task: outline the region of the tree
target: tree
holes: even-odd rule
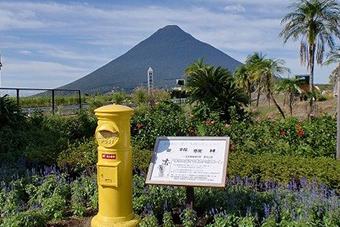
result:
[[[300,0],[289,7],[293,9],[293,12],[289,13],[282,19],[281,24],[285,24],[279,36],[283,37],[285,44],[290,38],[295,41],[299,38],[301,38],[300,45],[300,59],[302,64],[306,65],[310,75],[309,90],[313,93],[314,77],[314,69],[315,57],[316,59],[316,63],[322,65],[323,60],[325,45],[332,49],[334,46],[334,37],[340,38],[340,5],[334,0]],[[313,96],[310,101],[310,108],[312,112],[313,100]]]
[[[187,86],[189,98],[190,102],[195,104],[202,108],[207,107],[212,111],[218,111],[220,115],[221,119],[227,120],[231,120],[231,107],[235,108],[236,110],[241,112],[244,105],[247,105],[248,100],[244,90],[236,86],[234,79],[229,71],[220,67],[215,67],[208,65],[204,65],[204,66],[191,71],[187,76]],[[190,68],[191,66],[187,67]]]
[[[306,82],[302,79],[295,78],[293,79],[289,78],[285,78],[281,80],[278,85],[278,91],[284,91],[288,93],[289,95],[289,106],[290,114],[292,117],[293,113],[293,108],[294,96],[299,90],[299,85],[301,85],[305,83]]]
[[[334,63],[338,63],[338,64],[334,70],[333,70],[331,74],[330,79],[332,78],[336,78],[338,73],[340,70],[340,47],[335,47],[335,48],[331,50],[329,54],[327,56],[327,60],[325,61],[325,65],[328,65]],[[335,83],[335,80],[334,81]]]
[[[273,95],[273,81],[278,77],[284,73],[289,73],[290,71],[288,68],[284,67],[284,61],[280,59],[265,59],[255,64],[253,69],[256,74],[260,77],[263,82],[263,88],[266,92],[267,94],[267,98],[272,100],[277,108],[281,114],[284,119],[285,117],[284,113],[279,105]]]
[[[265,55],[261,53],[257,52],[252,53],[254,54],[248,56],[246,60],[246,65],[250,75],[253,81],[256,85],[257,95],[257,100],[256,105],[258,108],[260,97],[260,96],[263,84],[262,81],[262,75],[258,75],[257,72],[257,65],[265,59]]]
[[[246,89],[249,100],[249,105],[251,105],[251,90],[253,85],[257,83],[257,93],[258,91],[257,100],[257,107],[258,105],[260,96],[261,88],[261,82],[262,82],[261,78],[256,77],[256,76],[253,69],[256,64],[264,59],[265,55],[261,53],[256,52],[251,55],[248,55],[244,65],[239,66],[235,71],[234,74],[236,81],[239,87]]]
[[[185,75],[187,75],[192,74],[190,73],[197,71],[195,70],[201,69],[207,66],[208,65],[204,65],[203,60],[204,62],[204,58],[203,57],[199,59],[195,62],[190,65],[185,71]]]
[[[251,89],[253,81],[253,79],[251,76],[249,69],[250,68],[246,66],[248,65],[241,65],[235,70],[234,74],[236,82],[237,83],[239,87],[246,89],[249,101],[248,100],[249,106],[251,106]]]

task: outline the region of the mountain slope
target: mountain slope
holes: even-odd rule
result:
[[[79,89],[86,93],[93,93],[97,92],[104,93],[111,91],[113,89],[122,89],[130,91],[142,84],[146,84],[147,69],[150,67],[154,70],[154,85],[159,88],[175,87],[175,79],[181,78],[186,68],[192,63],[202,57],[204,57],[204,62],[216,66],[221,66],[233,72],[241,63],[219,50],[206,43],[201,42],[182,30],[177,25],[169,25],[160,29],[148,38],[136,45],[126,53],[91,73],[73,82],[62,87],[64,89]]]

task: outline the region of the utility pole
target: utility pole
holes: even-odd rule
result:
[[[336,157],[340,162],[340,66],[338,67],[337,78],[337,152]]]

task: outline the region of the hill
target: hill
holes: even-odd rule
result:
[[[96,92],[105,93],[117,89],[123,89],[126,91],[131,91],[139,85],[146,85],[146,77],[148,68],[151,67],[154,72],[154,86],[160,88],[167,88],[175,86],[175,80],[182,77],[185,69],[192,63],[202,57],[204,57],[206,63],[216,66],[221,66],[233,72],[241,63],[228,55],[208,44],[200,41],[184,31],[179,27],[175,25],[169,25],[160,29],[146,39],[135,46],[126,53],[91,73],[73,82],[62,87],[64,89],[79,89],[83,92],[91,94]]]

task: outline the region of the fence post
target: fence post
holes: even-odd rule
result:
[[[82,106],[82,101],[81,96],[81,92],[82,91],[78,90],[79,104],[79,108],[81,112]]]
[[[54,115],[55,109],[55,90],[52,90],[52,112]]]
[[[20,89],[16,89],[16,93],[17,103],[18,108],[20,105],[20,100],[19,102],[20,98],[19,93]]]

